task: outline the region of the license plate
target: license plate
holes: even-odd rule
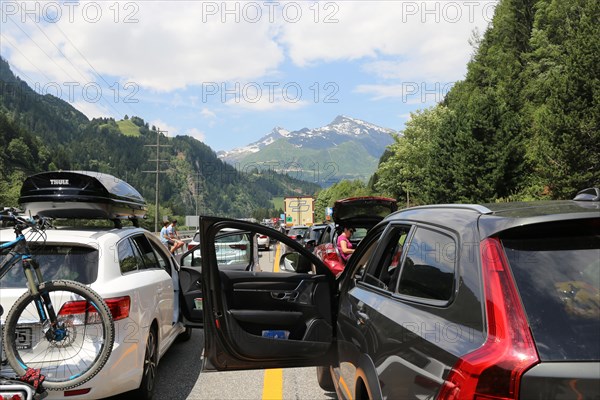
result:
[[[16,348],[20,350],[27,349],[32,349],[32,343],[33,329],[30,327],[17,327],[16,329],[15,336]]]

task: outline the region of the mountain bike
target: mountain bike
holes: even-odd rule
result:
[[[17,210],[11,209],[0,213],[0,220],[14,224],[15,240],[0,245],[0,251],[7,254],[0,258],[0,281],[14,265],[20,264],[27,281],[27,291],[18,298],[6,316],[2,335],[6,359],[17,375],[22,376],[34,370],[45,377],[43,387],[50,390],[63,390],[78,386],[89,380],[99,372],[106,362],[112,350],[114,339],[114,324],[110,310],[102,298],[93,290],[78,282],[67,280],[44,281],[42,269],[33,256],[24,233],[26,230],[30,243],[34,237],[45,244],[45,229],[50,227],[49,220],[41,217],[27,218],[18,215]]]

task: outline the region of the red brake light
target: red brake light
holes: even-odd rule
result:
[[[229,245],[230,248],[234,249],[245,250],[247,249],[247,245]]]
[[[458,399],[491,399],[498,400],[518,398],[520,380],[523,373],[528,369],[540,361],[529,328],[526,316],[500,242],[496,237],[483,240],[480,247],[487,317],[487,340],[480,348],[464,356],[455,364],[441,390],[437,399],[453,400]]]
[[[334,244],[329,243],[325,245],[324,261],[333,261],[337,262],[340,261],[337,253],[333,245]]]
[[[92,317],[97,314],[97,310],[92,304],[85,301],[71,301],[64,304],[57,315],[75,315],[79,314],[84,315],[87,310],[88,318],[88,323],[93,323]],[[104,299],[112,315],[114,321],[120,320],[128,317],[130,308],[130,300],[129,296],[124,296],[122,297]]]
[[[188,251],[195,247],[197,245],[189,244],[188,243],[187,249]]]
[[[263,239],[264,239],[268,237],[265,235],[259,235],[260,238]]]
[[[78,389],[66,391],[64,392],[64,396],[66,397],[70,396],[74,396],[86,394],[90,392],[91,388],[85,388],[83,389]]]
[[[295,240],[297,236],[298,235],[291,235],[287,236],[291,239],[294,239]]]

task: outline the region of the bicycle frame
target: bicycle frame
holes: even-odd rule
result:
[[[49,319],[53,326],[56,325],[57,317],[52,305],[49,295],[38,291],[38,285],[44,281],[41,271],[38,264],[32,257],[23,234],[18,234],[16,239],[10,242],[0,245],[0,250],[11,249],[7,255],[0,261],[0,280],[5,276],[12,267],[20,261],[28,284],[28,289],[35,299],[36,307],[41,323],[48,321]],[[46,308],[48,315],[44,311]]]

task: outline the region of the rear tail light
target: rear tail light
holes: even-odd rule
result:
[[[259,235],[259,238],[263,239],[267,238],[267,235]]]
[[[296,240],[297,235],[290,235],[288,236],[291,240],[292,239]]]
[[[75,321],[79,321],[83,325],[83,316],[87,313],[87,323],[100,323],[95,306],[88,302],[84,301],[71,301],[64,304],[61,308],[58,314],[59,316],[64,315],[73,315]],[[117,321],[128,317],[130,308],[130,296],[125,296],[121,297],[104,299],[109,308],[114,321]]]
[[[324,261],[339,261],[339,258],[337,253],[333,245],[328,243],[325,247],[324,257]]]
[[[522,374],[540,361],[529,328],[526,316],[499,240],[493,237],[482,241],[480,249],[487,314],[487,339],[483,346],[459,359],[451,371],[439,394],[437,399],[453,400],[458,399],[499,400],[519,398],[519,387]]]
[[[188,244],[187,248],[188,250],[188,251],[193,249],[196,245],[192,244]]]
[[[239,244],[237,245],[229,245],[230,248],[234,249],[245,250],[247,249],[247,245],[243,244],[244,245]]]

